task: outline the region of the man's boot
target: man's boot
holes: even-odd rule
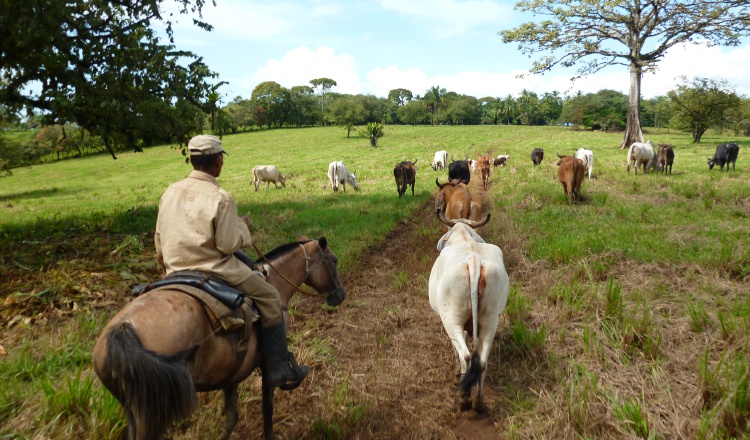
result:
[[[261,344],[264,366],[270,378],[272,387],[278,387],[284,390],[291,390],[297,388],[309,372],[308,366],[299,366],[296,362],[292,354],[288,351],[285,326],[283,322],[279,324],[268,328],[261,328],[260,332]]]

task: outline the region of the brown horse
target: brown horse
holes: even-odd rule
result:
[[[128,419],[128,439],[133,440],[159,439],[174,421],[188,417],[196,407],[196,391],[224,390],[226,423],[223,439],[229,438],[238,420],[238,384],[263,365],[256,326],[249,340],[247,351],[238,357],[239,332],[218,335],[212,329],[206,313],[196,299],[180,291],[159,289],[138,297],[125,306],[108,324],[102,332],[95,346],[93,356],[94,370],[104,385],[122,404]],[[258,264],[258,269],[269,274],[269,281],[279,291],[284,309],[291,297],[303,283],[326,295],[328,305],[337,306],[344,300],[345,294],[337,270],[337,259],[324,237],[316,241],[301,236],[299,241],[280,246],[265,256],[274,270],[265,263]],[[262,379],[264,438],[273,438],[273,390],[264,370]]]

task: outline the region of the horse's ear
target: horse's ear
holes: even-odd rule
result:
[[[326,237],[321,237],[318,241],[321,250],[324,250],[327,246],[327,241]]]

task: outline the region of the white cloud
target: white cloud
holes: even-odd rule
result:
[[[340,6],[326,1],[313,0],[311,3],[289,0],[273,2],[238,0],[222,0],[217,2],[216,6],[208,5],[203,8],[203,20],[215,27],[212,33],[226,40],[235,41],[249,40],[260,41],[286,36],[299,28],[302,23],[311,19],[338,14],[342,11]],[[206,38],[205,32],[195,27],[192,23],[192,19],[182,16],[177,27],[180,34],[194,35],[190,43],[197,38]],[[172,6],[169,10],[177,10],[177,6]],[[195,37],[195,32],[200,32],[201,36]]]
[[[428,24],[434,36],[447,37],[463,33],[484,24],[500,24],[511,16],[513,12],[512,7],[489,0],[434,0],[427,2],[420,0],[381,0],[381,6],[385,9],[413,17]]]
[[[267,81],[274,81],[287,88],[302,85],[309,85],[310,80],[323,77],[334,79],[338,85],[331,90],[338,93],[355,94],[360,93],[362,88],[356,62],[352,57],[346,54],[335,54],[333,49],[322,46],[313,51],[305,46],[300,46],[285,53],[280,60],[272,59],[256,71],[252,78],[247,79],[242,83],[244,88],[251,90],[259,83]]]

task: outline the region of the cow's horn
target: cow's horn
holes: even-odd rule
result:
[[[443,187],[444,186],[439,183],[439,180],[436,176],[436,181],[435,181],[437,186],[442,189]]]
[[[437,209],[436,214],[439,220],[445,224],[451,227],[455,225],[457,221],[447,220],[444,213],[444,212],[441,211],[443,210]]]
[[[556,153],[559,158],[563,158],[565,156],[563,156],[556,152]]]

